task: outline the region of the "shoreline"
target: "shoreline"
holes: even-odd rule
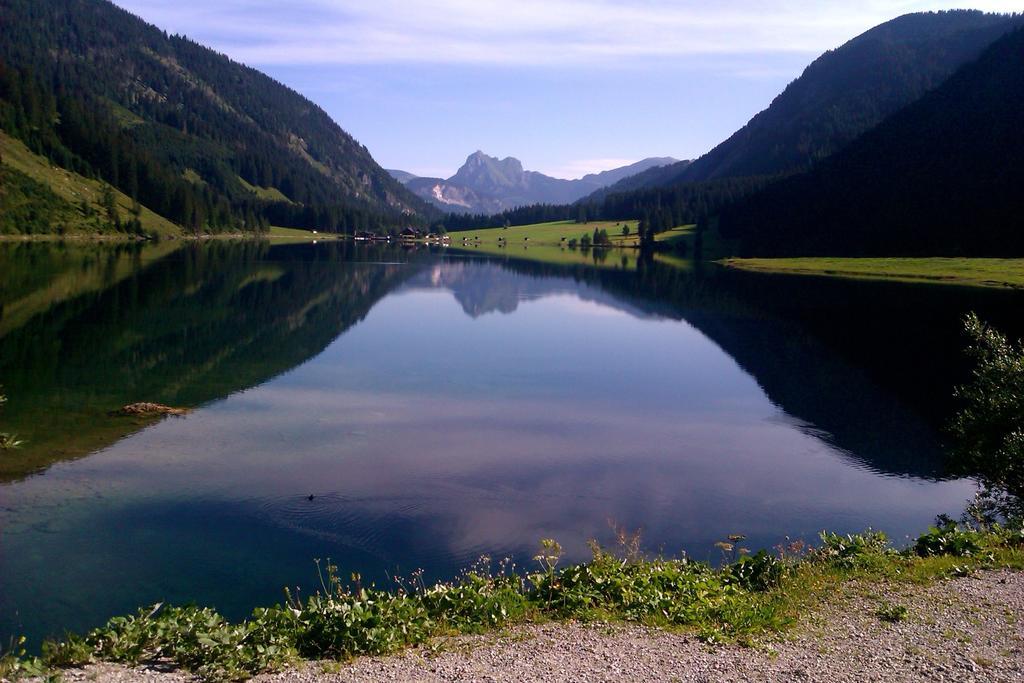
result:
[[[813,548],[799,542],[751,555],[737,548],[742,536],[718,544],[724,564],[717,568],[685,558],[647,558],[638,551],[639,538],[623,538],[615,551],[595,547],[592,561],[558,569],[561,547],[553,540],[543,540],[536,573],[520,575],[499,562],[497,573],[482,563],[450,582],[428,586],[406,582],[389,591],[343,583],[335,566],[317,563],[324,591],[300,601],[286,592],[286,605],[256,609],[248,620],[231,624],[210,608],[154,606],[113,620],[84,636],[70,634],[43,647],[43,657],[0,657],[0,678],[62,675],[71,679],[124,681],[317,680],[324,675],[343,675],[345,680],[465,680],[462,667],[437,677],[444,667],[428,663],[433,655],[467,651],[466,644],[509,637],[514,645],[538,634],[555,635],[538,652],[539,662],[516,676],[504,678],[508,667],[474,670],[471,680],[580,680],[568,659],[588,655],[577,646],[604,628],[597,651],[618,652],[619,671],[686,654],[669,669],[652,669],[634,680],[665,679],[709,664],[708,653],[726,653],[725,673],[749,668],[753,676],[788,650],[798,663],[823,664],[821,638],[831,647],[846,648],[848,661],[827,658],[829,676],[812,680],[860,680],[865,674],[895,674],[891,680],[906,680],[897,667],[911,662],[920,674],[938,647],[950,677],[965,665],[974,626],[980,642],[1000,641],[998,653],[987,649],[970,662],[972,673],[988,667],[1002,676],[986,680],[1018,680],[1003,673],[1024,674],[1024,623],[1016,617],[1024,612],[1024,529],[998,527],[976,529],[949,523],[931,529],[902,551],[891,548],[885,535],[873,531],[843,536],[821,532],[821,545]],[[858,657],[888,632],[919,629],[917,651],[905,650],[899,660],[890,639],[885,656],[857,674]],[[657,653],[656,634],[667,634],[674,644],[651,661],[622,650],[621,633]],[[957,591],[968,591],[980,581],[988,586],[980,597],[1000,597],[979,612],[977,595],[950,612]],[[497,648],[500,661],[521,661],[508,647]],[[936,633],[967,633],[967,638],[933,638]],[[540,675],[554,664],[558,675]],[[608,656],[589,663],[607,665]],[[609,680],[597,671],[592,680]]]
[[[576,622],[521,625],[495,633],[444,638],[430,646],[385,656],[361,658],[346,662],[314,661],[254,677],[260,683],[327,681],[375,682],[380,681],[539,681],[565,683],[572,681],[682,681],[701,682],[747,680],[851,681],[897,681],[914,680],[1011,682],[1024,677],[1024,628],[1012,615],[1024,613],[1024,573],[992,570],[970,577],[948,579],[929,586],[853,584],[808,614],[788,637],[752,647],[706,644],[688,634],[658,628],[605,622]],[[105,663],[62,672],[67,683],[104,682],[189,683],[198,680],[189,673],[156,665],[129,667]],[[877,604],[883,599],[906,605],[907,617],[899,623],[886,622],[876,615]]]

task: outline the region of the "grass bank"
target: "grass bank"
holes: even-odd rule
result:
[[[312,241],[322,241],[342,239],[342,236],[332,233],[321,233],[308,230],[275,226],[272,226],[266,236],[275,244],[292,243],[300,243]]]
[[[580,239],[584,233],[592,235],[594,230],[607,230],[614,243],[617,237],[620,242],[614,246],[635,246],[635,236],[637,229],[637,221],[593,221],[586,223],[577,223],[573,221],[560,221],[517,226],[475,229],[450,233],[452,246],[462,243],[464,239],[474,242],[479,241],[485,245],[497,243],[500,238],[513,244],[528,242],[538,245],[559,246],[563,240]],[[633,243],[623,242],[621,232],[624,226],[629,228],[630,233],[634,238]]]
[[[815,549],[797,543],[751,555],[740,547],[742,536],[719,543],[724,562],[718,569],[686,558],[646,558],[638,551],[639,540],[622,533],[615,552],[594,546],[591,561],[560,569],[561,549],[553,540],[544,541],[535,559],[539,571],[523,576],[505,562],[496,568],[484,560],[452,582],[426,586],[416,574],[387,591],[360,586],[358,574],[349,586],[329,562],[321,568],[321,592],[301,602],[287,593],[285,605],[255,610],[248,620],[233,625],[209,608],[156,606],[112,621],[88,634],[45,644],[41,659],[8,652],[0,665],[1,676],[36,675],[97,661],[132,663],[165,659],[208,680],[238,680],[303,659],[346,659],[361,655],[381,654],[424,643],[435,636],[486,632],[520,623],[570,619],[632,622],[688,631],[708,642],[755,644],[779,634],[849,582],[925,583],[986,568],[1024,569],[1024,532],[1019,528],[965,529],[949,523],[923,534],[912,547],[899,551],[890,548],[883,533],[842,536],[824,533]],[[876,614],[883,622],[905,619],[906,609],[880,600]]]
[[[726,266],[743,270],[771,273],[826,276],[869,279],[882,279],[912,282],[923,282],[981,287],[1024,288],[1024,259],[970,258],[863,258],[807,257],[803,258],[732,258],[721,261]]]

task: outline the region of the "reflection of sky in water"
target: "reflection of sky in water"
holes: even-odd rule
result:
[[[687,323],[635,315],[627,305],[612,306],[586,287],[563,279],[548,297],[529,290],[537,281],[519,276],[525,288],[500,304],[460,302],[450,292],[416,283],[388,297],[318,356],[261,387],[237,394],[180,419],[167,420],[84,460],[56,465],[43,475],[3,487],[0,608],[2,628],[38,633],[60,627],[84,628],[109,615],[162,599],[210,603],[238,617],[253,605],[278,600],[281,586],[309,580],[313,558],[329,556],[372,577],[423,566],[436,577],[452,573],[484,553],[527,556],[542,536],[559,538],[574,560],[584,558],[587,538],[609,539],[608,520],[643,530],[647,548],[712,557],[712,543],[731,533],[746,533],[752,547],[774,545],[786,534],[811,536],[824,527],[844,532],[879,526],[897,537],[920,531],[938,512],[956,512],[972,491],[969,482],[931,482],[881,475],[855,464],[782,414],[731,358]]]

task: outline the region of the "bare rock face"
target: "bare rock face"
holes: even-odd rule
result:
[[[542,203],[568,204],[624,178],[658,166],[674,163],[676,160],[669,157],[649,158],[633,164],[572,180],[551,177],[535,171],[524,170],[521,161],[513,157],[500,159],[478,151],[470,155],[456,173],[448,179],[420,177],[395,169],[388,172],[420,197],[447,211],[471,213],[495,213],[520,206]]]

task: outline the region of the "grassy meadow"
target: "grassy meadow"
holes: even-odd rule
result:
[[[732,258],[721,261],[726,266],[744,270],[770,273],[895,280],[909,282],[923,282],[981,287],[1024,288],[1024,259],[972,258],[951,258],[943,257],[921,258],[869,258],[805,257],[801,258]]]
[[[580,264],[601,267],[630,269],[636,266],[639,242],[636,220],[620,221],[594,221],[579,224],[574,221],[561,221],[503,228],[488,228],[450,233],[450,247],[490,256],[505,256],[561,265],[573,265]],[[570,249],[567,240],[576,239],[578,243],[583,234],[592,235],[595,229],[608,231],[612,248],[590,249],[585,251],[580,248]],[[671,244],[685,241],[691,254],[696,226],[684,225],[656,235],[656,241]],[[657,259],[670,259],[674,265],[689,265],[685,258],[656,254]],[[629,235],[622,236],[622,227],[628,227]]]
[[[595,229],[605,229],[613,239],[620,237],[623,226],[627,226],[634,237],[637,229],[637,221],[592,221],[584,224],[569,220],[518,226],[477,229],[450,233],[452,245],[461,244],[464,239],[486,243],[496,243],[502,237],[511,244],[528,242],[539,245],[560,245],[562,238],[579,240],[584,233],[591,235]]]
[[[0,131],[0,152],[4,165],[19,171],[47,188],[70,205],[62,225],[54,226],[63,229],[65,233],[89,235],[106,234],[119,235],[100,225],[97,220],[86,217],[80,209],[83,202],[91,207],[95,216],[102,216],[104,212],[101,203],[103,183],[82,176],[51,164],[47,159],[30,151],[23,143]],[[180,227],[143,206],[139,218],[146,233],[155,233],[162,237],[180,236],[182,232]],[[114,188],[115,201],[123,220],[131,217],[132,199]]]
[[[299,243],[301,242],[340,239],[338,235],[333,233],[314,233],[308,230],[276,226],[272,226],[267,236],[276,244],[287,243]]]

